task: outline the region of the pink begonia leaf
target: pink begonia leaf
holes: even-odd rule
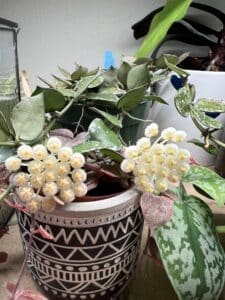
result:
[[[169,221],[172,216],[173,212],[173,205],[174,201],[170,198],[165,196],[158,196],[146,193],[141,197],[140,205],[141,204],[142,211],[146,222],[150,229],[154,229],[165,224]]]
[[[34,292],[31,290],[17,290],[14,300],[47,300],[49,299],[45,297],[40,294],[38,294]],[[15,285],[13,283],[9,282],[7,284],[7,290],[11,293],[12,293]]]

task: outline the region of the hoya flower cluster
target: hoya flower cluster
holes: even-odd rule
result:
[[[16,192],[20,199],[26,207],[29,212],[33,213],[37,212],[41,208],[45,211],[50,212],[54,210],[57,202],[61,204],[72,202],[75,198],[84,196],[87,192],[87,187],[85,183],[87,175],[83,168],[85,161],[84,155],[77,153],[73,153],[72,149],[68,147],[63,147],[61,141],[56,137],[50,137],[47,142],[46,147],[40,144],[33,147],[26,145],[21,145],[17,151],[17,156],[12,156],[6,160],[5,165],[8,170],[15,173],[12,178],[12,184],[16,187]],[[18,171],[22,166],[27,166],[27,172]]]
[[[168,189],[170,183],[175,183],[179,182],[181,176],[189,170],[189,166],[188,161],[190,157],[190,154],[188,150],[180,148],[176,143],[183,142],[186,137],[186,132],[178,130],[172,127],[163,130],[159,136],[158,124],[153,123],[145,128],[145,137],[140,138],[137,142],[136,145],[127,147],[124,154],[125,158],[121,164],[121,168],[125,173],[129,173],[133,172],[134,176],[134,181],[137,188],[143,192],[153,193],[158,194],[164,192]],[[151,142],[154,138],[155,142]]]

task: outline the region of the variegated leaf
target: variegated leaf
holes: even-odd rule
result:
[[[197,108],[192,106],[191,108],[191,112],[192,118],[196,119],[200,124],[206,127],[214,129],[221,129],[223,126],[221,122],[215,119],[208,116],[203,112],[201,111]]]
[[[183,182],[188,182],[198,187],[206,193],[213,199],[214,199],[217,204],[221,206],[225,203],[225,179],[220,176],[212,170],[208,168],[200,166],[192,166],[186,175],[183,176],[182,179]]]
[[[225,274],[224,270],[225,266],[225,259],[224,252],[218,238],[213,221],[212,213],[206,204],[196,197],[183,194],[174,204],[174,213],[172,219],[165,225],[155,230],[154,234],[161,256],[165,268],[171,282],[177,294],[179,299],[186,300],[214,300],[218,299],[224,284]]]
[[[195,92],[194,91],[194,87],[190,85],[188,85],[183,87],[178,90],[177,94],[174,99],[175,103],[175,105],[178,111],[183,117],[187,117],[190,113],[190,108],[193,101]]]
[[[200,99],[199,99],[197,103],[196,102],[197,107],[200,111],[209,112],[225,112],[225,101],[221,100],[208,99],[202,98]]]

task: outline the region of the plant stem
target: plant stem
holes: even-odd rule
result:
[[[225,143],[224,143],[219,140],[218,140],[215,138],[211,136],[211,140],[217,144],[218,145],[224,148],[225,148]]]
[[[12,141],[8,142],[4,141],[6,142],[0,142],[0,146],[4,146],[13,147],[18,146],[18,143],[16,141]]]
[[[216,226],[216,231],[219,233],[225,233],[225,225],[221,225],[223,226]]]
[[[10,300],[15,300],[15,296],[20,283],[26,266],[30,253],[32,243],[34,234],[33,233],[34,224],[35,224],[34,214],[32,214],[31,217],[30,231],[30,235],[27,247],[25,251],[27,251],[26,252],[23,263],[21,267],[17,281],[12,292],[12,294]]]
[[[130,118],[134,120],[140,121],[143,122],[154,122],[151,120],[147,119],[147,120],[139,118],[133,116],[129,113],[127,111],[123,110],[123,113],[129,117]]]
[[[14,186],[15,185],[8,185],[7,189],[1,194],[0,195],[0,202],[9,194]]]

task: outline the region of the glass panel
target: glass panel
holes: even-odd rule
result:
[[[18,96],[17,87],[16,73],[15,58],[14,37],[14,33],[13,30],[10,30],[0,26],[0,101],[5,100],[17,100]]]

